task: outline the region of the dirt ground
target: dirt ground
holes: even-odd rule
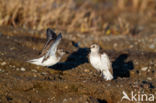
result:
[[[51,67],[45,67],[33,65],[26,62],[28,60],[36,57],[43,46],[45,41],[45,32],[30,31],[8,27],[0,27],[0,93],[0,103],[121,103],[127,103],[131,101],[125,100],[121,101],[122,96],[124,91],[130,96],[132,91],[138,94],[138,93],[143,94],[143,93],[156,95],[156,70],[155,72],[156,64],[156,42],[155,35],[146,35],[142,36],[118,35],[102,36],[95,37],[94,35],[82,34],[63,34],[63,39],[58,47],[65,49],[70,53],[65,55],[61,61],[57,64]],[[111,58],[114,75],[114,80],[110,81],[106,81],[100,77],[98,72],[89,64],[88,60],[89,46],[93,43],[97,43],[101,46],[102,50],[106,52]],[[43,39],[36,35],[42,35]],[[80,47],[76,47],[77,43]],[[155,97],[153,101],[156,101]]]

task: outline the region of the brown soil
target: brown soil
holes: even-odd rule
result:
[[[127,36],[123,35],[115,36],[99,36],[80,34],[63,34],[64,39],[62,41],[59,48],[63,48],[69,52],[69,54],[65,55],[61,61],[61,62],[54,66],[48,68],[46,67],[38,66],[27,63],[26,60],[31,59],[36,56],[44,45],[45,39],[41,38],[36,35],[43,35],[44,38],[45,33],[26,31],[20,29],[0,27],[0,33],[0,81],[0,102],[3,103],[120,103],[123,95],[121,91],[125,91],[129,96],[133,90],[136,93],[144,91],[147,94],[152,94],[156,95],[156,70],[155,72],[156,62],[156,48],[155,43],[156,45],[155,35],[141,36]],[[96,71],[88,62],[88,49],[90,44],[97,43],[101,46],[102,50],[109,54],[110,58],[111,58],[114,74],[115,79],[111,81],[106,81],[100,77]],[[123,99],[122,103],[128,103],[129,101]],[[74,46],[79,43],[79,48]]]

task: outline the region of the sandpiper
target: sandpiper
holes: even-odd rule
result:
[[[103,78],[107,81],[108,80],[112,80],[113,79],[113,75],[111,74],[113,74],[111,62],[107,54],[106,53],[102,53],[102,54],[99,52],[100,48],[97,44],[94,44],[90,46],[90,49],[91,51],[89,55],[90,62],[93,67],[98,71],[102,73]]]
[[[47,31],[47,41],[44,46],[39,58],[30,60],[28,61],[27,62],[38,65],[45,66],[51,66],[59,62],[62,57],[65,53],[66,52],[62,50],[64,49],[57,49],[58,45],[60,42],[62,38],[61,32],[57,37],[56,34],[56,33],[52,31],[54,30],[52,30],[48,28]]]

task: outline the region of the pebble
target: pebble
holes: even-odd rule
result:
[[[114,42],[113,47],[116,48],[118,44],[116,42],[115,44]]]
[[[84,72],[88,73],[89,71],[89,69],[85,69]]]
[[[148,69],[148,72],[150,72],[150,69]]]
[[[155,47],[154,43],[153,45],[152,43],[149,47],[150,49],[154,49]]]
[[[2,62],[1,64],[2,66],[6,65],[6,62]]]
[[[135,46],[131,45],[130,44],[129,48],[133,48]]]
[[[146,71],[148,68],[149,67],[145,67],[141,68],[142,71]]]
[[[34,74],[33,76],[36,78],[38,76]]]
[[[47,75],[47,73],[45,72],[43,72],[40,74]]]
[[[63,102],[67,102],[67,101],[66,97],[63,101]]]
[[[36,73],[38,71],[34,69],[31,71]]]
[[[153,79],[150,77],[146,77],[148,78],[146,79],[151,81]]]
[[[23,67],[22,66],[21,71],[25,71],[27,70]]]
[[[19,71],[19,68],[16,68],[17,71]]]

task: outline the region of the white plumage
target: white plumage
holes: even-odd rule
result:
[[[51,29],[47,29],[47,41],[42,51],[41,55],[42,56],[36,59],[34,59],[27,61],[27,62],[38,65],[43,66],[51,66],[59,62],[61,58],[65,53],[62,49],[59,49],[57,50],[58,45],[60,42],[62,38],[62,36],[60,33],[57,37],[56,35]]]
[[[36,65],[45,66],[51,66],[59,62],[61,58],[62,57],[56,57],[56,55],[51,55],[48,59],[43,62],[42,62],[44,58],[44,56],[43,56],[39,58],[27,61],[28,62]]]
[[[100,47],[98,45],[94,44],[92,45],[91,46],[91,51],[89,57],[91,65],[98,71],[102,73],[103,78],[106,80],[112,80],[113,78],[112,72],[112,68],[110,60],[107,54],[105,53],[100,54],[99,51]]]

